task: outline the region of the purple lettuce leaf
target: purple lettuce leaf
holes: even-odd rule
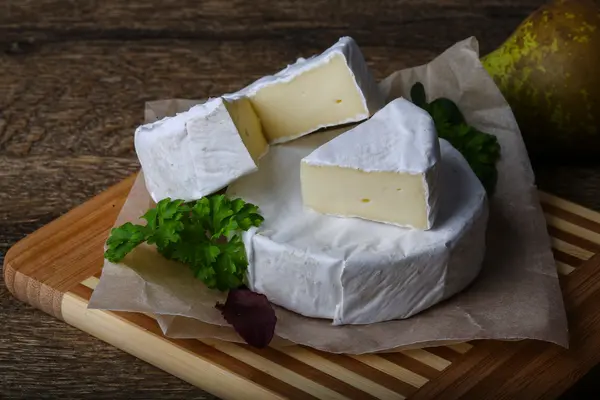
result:
[[[217,303],[216,308],[220,310],[226,321],[233,326],[234,330],[244,339],[247,344],[257,348],[263,348],[268,346],[274,336],[274,332],[277,319],[274,310],[271,305],[266,296],[252,291],[245,287],[230,290],[225,305]]]

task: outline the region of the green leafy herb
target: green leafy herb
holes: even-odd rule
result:
[[[126,223],[117,229],[113,229],[107,243],[108,249],[105,254],[105,256],[108,260],[116,262],[122,259],[137,246],[145,241],[147,237],[145,227],[139,225],[135,225],[131,223]]]
[[[427,101],[424,86],[418,81],[411,89],[411,98],[414,104],[426,110],[431,116],[435,124],[438,136],[446,140],[461,153],[483,185],[489,195],[493,194],[497,180],[497,173],[496,164],[500,157],[501,149],[496,137],[490,134],[482,132],[467,124],[464,117],[454,102],[446,98],[438,98],[429,103]]]
[[[167,258],[179,261],[190,266],[195,276],[206,284],[209,288],[224,291],[242,286],[248,264],[241,233],[251,228],[260,226],[264,219],[258,212],[258,207],[239,199],[229,199],[223,195],[211,195],[196,201],[187,203],[182,200],[172,200],[168,198],[160,201],[155,207],[147,211],[142,218],[147,222],[145,226],[128,223],[113,229],[107,241],[107,249],[104,257],[112,262],[119,262],[138,245],[144,242],[155,245],[160,253]]]

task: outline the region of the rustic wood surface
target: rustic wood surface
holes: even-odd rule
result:
[[[415,394],[410,400],[449,400],[458,398],[494,400],[507,399],[540,399],[550,400],[558,397],[592,367],[599,360],[593,356],[599,354],[600,346],[600,320],[596,314],[600,293],[600,254],[596,254],[571,274],[560,280],[570,324],[569,328],[570,342],[568,351],[553,344],[536,341],[524,340],[517,343],[512,342],[486,341],[477,345]],[[574,398],[593,398],[574,391],[564,396],[580,395]],[[597,394],[597,384],[592,388]]]
[[[346,33],[355,36],[378,79],[398,69],[426,62],[457,41],[472,35],[479,39],[482,55],[497,47],[527,15],[545,1],[541,0],[441,0],[297,1],[287,0],[128,1],[6,0],[0,3],[0,264],[3,253],[19,239],[134,172],[139,167],[133,151],[132,131],[142,121],[144,101],[165,98],[200,98],[234,90],[267,73],[271,73],[300,57],[319,52]],[[13,299],[0,282],[0,390],[0,398],[79,398],[92,395],[96,398],[213,398],[181,381]],[[600,211],[600,166],[562,166],[558,159],[554,165],[534,166],[541,189]]]
[[[549,399],[564,391],[581,378],[600,360],[600,319],[595,311],[600,294],[600,214],[551,195],[542,192],[540,198],[549,225],[554,253],[557,259],[566,309],[571,320],[569,350],[547,343],[531,341],[463,344],[457,348],[441,347],[391,354],[350,357],[326,354],[297,346],[287,346],[261,351],[245,346],[211,340],[182,340],[162,338],[156,322],[150,317],[139,314],[85,310],[97,282],[102,263],[102,245],[133,184],[133,176],[115,185],[18,242],[5,255],[4,276],[7,288],[19,299],[133,355],[218,396],[234,399],[290,398],[297,399],[332,399],[338,393],[349,399],[395,398],[399,395],[415,399],[451,399],[460,397],[479,399]]]

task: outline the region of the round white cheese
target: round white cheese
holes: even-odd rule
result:
[[[258,205],[265,220],[261,227],[246,232],[244,238],[249,261],[248,282],[251,289],[267,296],[271,302],[306,316],[333,320],[334,324],[366,324],[409,317],[455,294],[467,286],[478,274],[483,261],[488,213],[485,190],[460,153],[444,140],[440,141],[441,154],[438,198],[440,205],[437,224],[433,229],[426,231],[403,228],[371,221],[320,214],[303,206],[300,181],[300,161],[322,144],[339,134],[338,130],[314,134],[286,144],[272,147],[270,152],[261,160],[258,171],[239,179],[229,187],[228,194]]]

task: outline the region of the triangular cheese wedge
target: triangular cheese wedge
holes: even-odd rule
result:
[[[389,103],[369,120],[346,132],[323,145],[302,160],[301,169],[302,196],[305,206],[322,213],[348,217],[355,217],[424,230],[433,228],[437,208],[437,166],[440,155],[439,142],[433,121],[428,113],[405,99],[399,98]]]
[[[260,122],[247,98],[240,97],[236,99],[213,98],[184,112],[138,128],[135,134],[135,148],[143,170],[146,186],[153,200],[157,202],[167,197],[185,200],[195,200],[220,190],[240,177],[256,171],[258,167],[258,160],[268,151],[268,145],[263,135]]]

